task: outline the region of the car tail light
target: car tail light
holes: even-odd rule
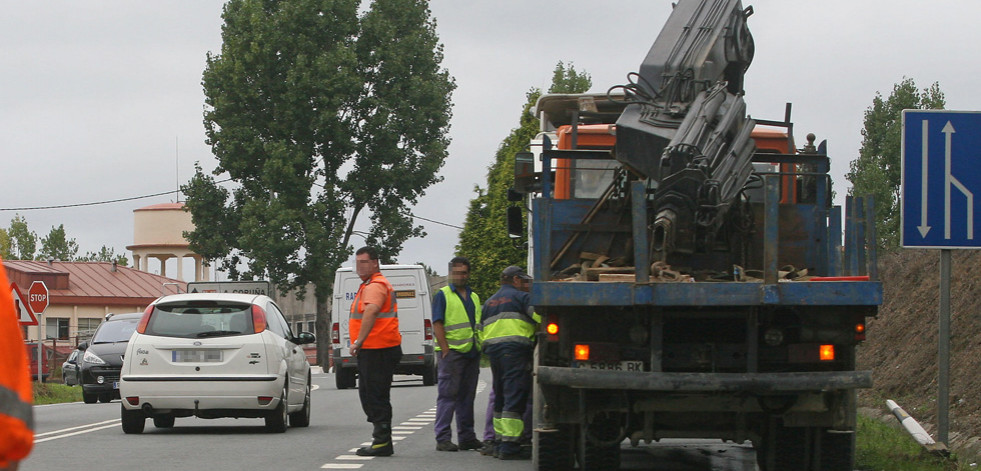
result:
[[[128,396],[127,398],[126,396],[126,400],[130,405],[134,406],[138,406],[139,404],[139,397],[137,396]]]
[[[580,361],[584,361],[589,360],[590,354],[590,349],[589,345],[583,344],[576,344],[574,351],[574,359]]]
[[[272,402],[273,398],[272,396],[258,396],[258,403],[260,406],[264,406],[269,404]]]
[[[332,326],[331,333],[331,340],[333,344],[340,344],[339,323],[334,322]]]
[[[432,321],[429,319],[424,319],[424,340],[433,340],[433,332]]]
[[[821,345],[819,349],[819,357],[821,361],[833,361],[835,358],[835,352],[834,345]]]
[[[141,334],[145,333],[149,320],[154,308],[152,304],[146,308],[142,317],[137,327],[136,331]]]
[[[855,325],[855,341],[862,341],[866,340],[865,327],[865,323],[859,323]]]
[[[256,305],[252,305],[252,316],[254,328],[254,333],[260,333],[266,330],[267,325],[266,320],[266,313],[260,306]]]

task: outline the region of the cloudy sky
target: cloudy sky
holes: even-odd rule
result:
[[[5,2],[0,23],[0,155],[4,170],[0,225],[5,227],[18,211],[41,237],[60,223],[86,252],[106,244],[123,253],[133,238],[132,209],[175,200],[175,194],[126,202],[63,209],[10,211],[15,208],[95,202],[171,191],[191,177],[195,161],[210,170],[215,162],[204,140],[200,78],[207,51],[220,51],[221,2],[216,0],[88,0],[71,2]],[[838,195],[845,194],[848,184],[843,176],[860,148],[863,114],[877,91],[887,96],[896,82],[911,76],[921,89],[936,80],[946,94],[948,109],[980,110],[981,44],[981,3],[974,0],[903,1],[889,0],[758,0],[744,3],[756,9],[748,23],[756,41],[756,58],[746,77],[748,112],[755,118],[781,120],[786,102],[791,102],[799,146],[809,131],[828,141]],[[433,0],[430,5],[445,52],[444,65],[456,79],[449,159],[441,172],[446,180],[430,189],[414,210],[416,215],[460,227],[475,185],[483,185],[486,170],[499,143],[515,125],[529,87],[548,87],[555,64],[562,60],[591,75],[597,93],[624,82],[627,72],[636,71],[672,8],[667,0],[621,1]],[[399,262],[425,262],[443,272],[457,241],[458,229],[421,220],[430,236],[407,242]]]

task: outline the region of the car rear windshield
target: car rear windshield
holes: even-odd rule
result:
[[[135,331],[140,319],[135,317],[134,319],[118,320],[106,322],[101,325],[97,330],[92,340],[92,344],[123,342],[128,342],[130,338]]]
[[[254,333],[251,310],[251,304],[208,302],[193,302],[195,303],[165,304],[156,305],[151,315],[145,333],[149,335],[188,338],[197,338],[238,335]]]

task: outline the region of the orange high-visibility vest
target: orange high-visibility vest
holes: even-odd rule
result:
[[[365,307],[362,297],[363,290],[371,283],[380,283],[386,288],[387,294],[385,303],[378,314],[371,330],[360,348],[367,349],[378,349],[392,347],[402,344],[397,313],[397,304],[393,288],[386,278],[379,272],[373,274],[368,280],[362,283],[352,303],[350,313],[350,335],[352,344],[357,342]]]
[[[34,437],[34,423],[32,406],[33,398],[33,391],[25,346],[16,314],[9,282],[5,270],[0,267],[0,468],[4,468],[25,458],[31,450]]]

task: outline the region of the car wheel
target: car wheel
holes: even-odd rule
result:
[[[279,405],[265,417],[265,427],[268,433],[282,433],[286,431],[288,418],[287,395],[287,389],[284,387]]]
[[[145,425],[145,416],[141,410],[129,410],[124,407],[126,406],[121,405],[121,414],[122,428],[125,434],[139,434],[143,432]]]
[[[293,427],[305,427],[309,426],[311,409],[310,405],[311,399],[311,379],[309,376],[306,388],[303,406],[301,410],[289,415],[289,425]]]
[[[153,423],[156,428],[170,428],[174,426],[175,422],[175,417],[171,415],[165,416],[157,416],[153,417]]]
[[[424,366],[422,377],[424,386],[431,386],[437,384],[437,370],[435,361],[430,365]]]
[[[98,395],[98,400],[103,403],[108,403],[110,402],[112,398],[112,394],[110,393],[102,393]]]
[[[82,395],[84,403],[88,404],[92,404],[97,402],[99,398],[99,394],[93,394],[87,393],[83,391]]]

